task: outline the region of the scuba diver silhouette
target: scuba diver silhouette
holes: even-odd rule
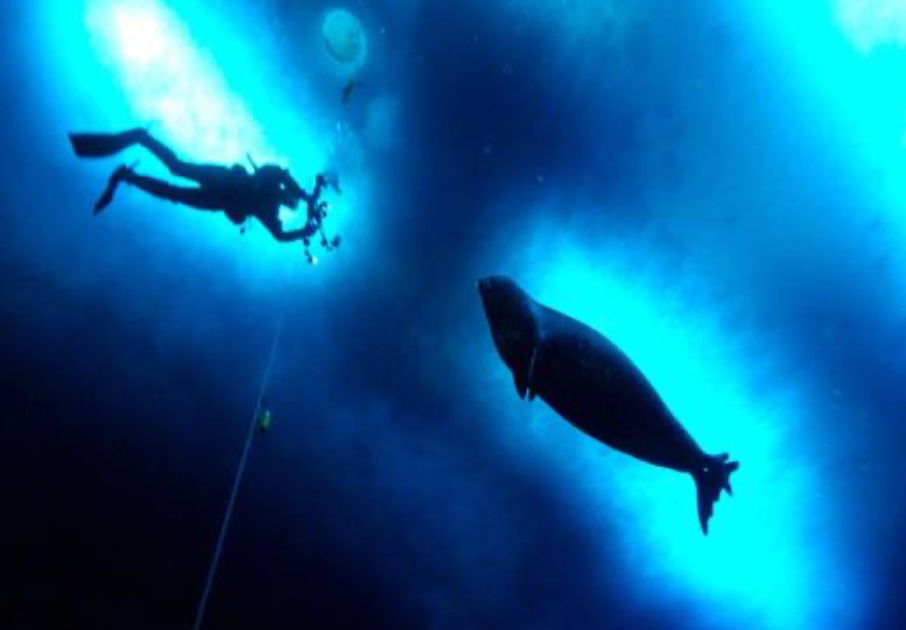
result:
[[[326,185],[341,193],[336,178],[329,179],[323,174],[318,174],[312,194],[306,193],[286,169],[272,164],[257,166],[252,162],[253,172],[249,173],[240,163],[229,166],[189,163],[178,158],[174,151],[155,138],[146,129],[138,128],[118,133],[71,133],[69,137],[76,155],[81,158],[97,158],[111,156],[135,145],[144,147],[166,166],[172,175],[194,181],[198,186],[178,186],[163,180],[136,173],[133,166],[120,165],[111,175],[106,188],[94,207],[95,215],[101,212],[111,203],[119,185],[124,182],[155,197],[205,211],[222,211],[234,224],[242,226],[253,216],[280,242],[303,241],[308,262],[315,263],[317,259],[309,252],[310,238],[319,233],[322,246],[329,251],[340,246],[340,236],[328,239],[322,229],[329,205],[320,198]],[[296,210],[300,201],[305,201],[307,208],[307,223],[300,229],[284,230],[279,214],[281,206]]]

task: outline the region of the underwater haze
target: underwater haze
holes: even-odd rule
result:
[[[906,96],[906,4],[898,0],[743,0],[737,3],[592,0],[353,0],[343,5],[319,0],[12,0],[5,8],[0,236],[0,365],[4,403],[0,444],[0,627],[12,630],[75,628],[190,628],[272,346],[278,340],[265,395],[273,426],[256,434],[207,608],[205,628],[658,629],[896,629],[906,589],[906,457]],[[729,452],[741,465],[703,537],[691,478],[619,454],[579,432],[543,403],[520,400],[492,342],[476,288],[477,278],[508,274],[540,301],[593,326],[630,356],[706,452]],[[344,243],[309,266],[298,243],[278,244],[259,223],[242,233],[222,215],[161,202],[124,185],[103,215],[90,212],[111,171],[123,161],[158,177],[166,170],[140,149],[108,160],[77,160],[66,136],[71,131],[110,132],[144,126],[189,160],[227,164],[274,163],[288,167],[307,191],[320,171],[336,172],[342,186],[324,226]],[[345,39],[334,47],[323,39],[338,28]]]

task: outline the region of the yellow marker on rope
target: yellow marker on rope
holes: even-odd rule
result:
[[[258,426],[262,433],[267,432],[272,424],[272,415],[270,411],[266,408],[262,408],[258,416]]]

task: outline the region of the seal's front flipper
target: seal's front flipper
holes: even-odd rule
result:
[[[536,357],[538,353],[536,348],[533,352],[528,367],[525,371],[515,372],[513,374],[515,387],[521,399],[526,399],[531,402],[536,396],[533,386],[533,381]]]
[[[523,377],[517,373],[513,374],[515,388],[518,394],[521,399],[526,399],[526,397],[529,393],[528,390],[527,379]]]
[[[729,462],[726,454],[715,456],[709,456],[704,466],[692,472],[697,488],[698,512],[700,523],[704,534],[708,535],[708,522],[713,514],[714,503],[718,500],[722,489],[732,496],[732,488],[729,481],[730,475],[739,468],[739,462]]]

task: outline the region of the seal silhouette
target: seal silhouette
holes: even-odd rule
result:
[[[707,535],[709,520],[722,489],[732,495],[729,477],[740,466],[725,454],[711,455],[705,453],[674,416],[643,374],[621,350],[604,336],[583,323],[539,303],[507,276],[495,276],[479,280],[477,285],[496,349],[512,373],[519,397],[530,400],[539,397],[561,416],[586,434],[613,448],[643,461],[692,475],[697,488],[698,514],[703,533]]]

